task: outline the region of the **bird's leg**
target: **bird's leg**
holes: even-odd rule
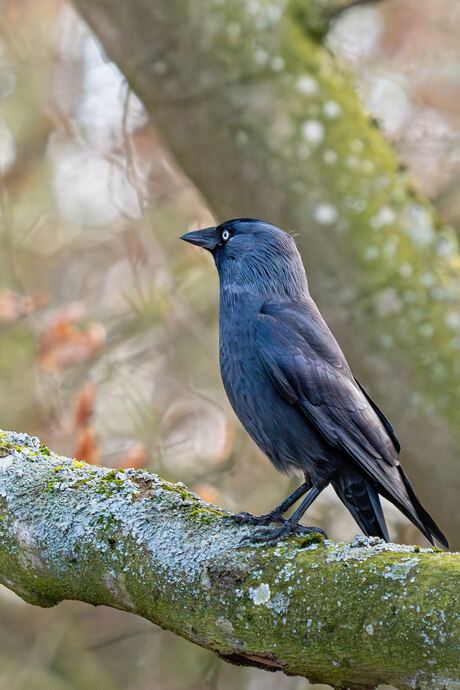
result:
[[[315,527],[307,527],[297,524],[307,509],[313,502],[325,487],[314,487],[308,494],[297,509],[290,518],[284,521],[280,527],[274,530],[256,530],[250,535],[244,537],[242,541],[250,541],[256,543],[262,542],[271,547],[291,533],[300,534],[320,533],[327,538],[326,534],[322,529]]]
[[[311,488],[311,483],[308,479],[280,504],[267,514],[257,516],[244,511],[228,517],[227,520],[236,522],[238,524],[247,524],[263,526],[268,525],[273,522],[281,523],[285,523],[286,519],[282,516],[293,504]]]
[[[268,522],[284,522],[283,514],[301,497],[311,489],[312,485],[310,480],[307,480],[299,487],[279,505],[276,507],[265,516],[260,517],[272,518]]]

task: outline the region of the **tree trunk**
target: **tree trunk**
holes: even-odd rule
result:
[[[199,499],[182,485],[174,485],[144,471],[110,470],[55,455],[34,438],[21,434],[0,432],[0,581],[29,603],[47,607],[69,598],[133,612],[233,662],[302,676],[338,687],[367,689],[384,682],[408,690],[432,688],[450,690],[460,687],[457,644],[460,566],[459,555],[415,547],[389,545],[376,538],[357,538],[353,544],[316,541],[309,536],[295,536],[271,549],[239,542],[254,528],[225,523],[226,512]]]

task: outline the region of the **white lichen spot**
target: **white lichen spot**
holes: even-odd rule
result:
[[[324,152],[323,160],[329,165],[335,164],[338,158],[338,156],[336,152],[330,149],[328,149],[328,150]]]
[[[432,287],[434,284],[436,279],[434,275],[432,273],[428,272],[424,272],[420,277],[420,283],[425,287]]]
[[[403,226],[406,233],[415,243],[423,245],[430,245],[434,240],[436,235],[431,216],[425,207],[417,204],[411,204],[406,207],[403,217]]]
[[[401,562],[390,565],[385,566],[383,573],[383,577],[395,580],[401,580],[405,579],[410,571],[414,566],[418,564],[420,559],[417,557],[413,557]]]
[[[284,59],[280,56],[275,56],[271,61],[270,65],[273,72],[279,73],[279,72],[283,71],[285,64],[285,63]]]
[[[448,311],[445,316],[445,322],[446,326],[452,330],[460,330],[460,311]]]
[[[353,154],[358,155],[363,152],[364,148],[364,144],[362,140],[360,139],[355,139],[350,142],[350,149]]]
[[[374,171],[375,167],[373,162],[367,159],[363,161],[362,162],[360,167],[362,172],[366,174],[370,174]]]
[[[166,62],[162,60],[158,60],[160,61],[155,62],[153,66],[154,72],[157,74],[161,75],[166,74],[168,70],[168,66]]]
[[[351,169],[355,169],[357,168],[359,164],[359,160],[356,156],[348,155],[345,160],[345,164],[347,168]]]
[[[369,261],[371,261],[376,260],[379,256],[379,251],[378,247],[374,245],[369,245],[365,250],[364,254],[364,258]]]
[[[374,631],[374,628],[372,624],[369,624],[365,626],[366,633],[369,635],[373,635]]]
[[[342,110],[340,104],[333,100],[327,100],[323,105],[323,110],[324,116],[328,119],[335,119],[340,115]]]
[[[456,235],[448,229],[450,233],[438,236],[436,242],[436,250],[438,255],[444,257],[452,257],[459,253],[459,243]]]
[[[395,83],[395,74],[378,76],[373,82],[370,90],[368,104],[370,109],[382,124],[385,132],[392,137],[397,136],[405,125],[410,115],[410,101],[407,94],[407,85]],[[397,75],[401,79],[401,72]]]
[[[8,455],[4,456],[1,456],[0,459],[1,464],[2,472],[7,470],[12,464],[13,466],[14,459],[12,455]],[[0,496],[6,496],[6,492],[0,487]]]
[[[264,20],[267,27],[276,25],[281,18],[283,10],[278,4],[263,3],[258,5],[261,9]]]
[[[356,212],[361,213],[365,211],[367,207],[367,203],[365,199],[361,197],[356,197],[351,195],[347,195],[345,199],[345,203],[347,207]]]
[[[38,571],[44,568],[44,565],[40,557],[37,540],[31,529],[23,522],[19,520],[13,520],[13,532],[20,547],[19,558],[24,567],[33,570]]]
[[[302,124],[301,131],[303,138],[308,142],[313,145],[319,145],[324,138],[325,134],[325,127],[319,120],[309,119]]]
[[[303,95],[308,96],[315,95],[318,91],[318,85],[316,81],[311,76],[307,75],[303,75],[298,78],[296,85],[297,91]]]
[[[410,263],[406,262],[402,263],[399,268],[399,274],[404,278],[410,278],[413,272],[413,269]]]
[[[271,594],[269,585],[265,583],[261,583],[256,589],[251,589],[251,596],[253,601],[255,605],[265,604],[270,601]]]
[[[268,52],[263,49],[259,49],[254,52],[254,61],[257,65],[262,66],[266,65],[267,64],[269,60],[269,56]]]
[[[396,255],[399,239],[396,235],[395,237],[389,239],[384,243],[383,248],[383,253],[386,258],[392,258]]]
[[[367,56],[373,55],[379,46],[381,36],[385,26],[383,16],[376,8],[364,6],[359,12],[347,11],[335,24],[328,38],[328,46],[335,52],[340,54],[348,63],[361,65]]]
[[[295,572],[295,568],[293,564],[288,562],[280,571],[279,574],[281,579],[285,581],[286,581],[290,580],[293,576]]]
[[[314,218],[317,223],[324,225],[331,225],[336,221],[338,217],[338,213],[336,209],[332,204],[328,203],[321,203],[316,206],[314,210]]]
[[[384,226],[390,225],[394,223],[395,219],[395,215],[392,209],[387,206],[382,206],[379,210],[370,220],[370,224],[374,229],[378,229]]]
[[[209,590],[211,587],[211,581],[209,575],[207,565],[203,570],[200,576],[200,584],[201,588],[205,590]]]
[[[278,592],[271,601],[267,604],[267,608],[269,608],[281,615],[287,611],[290,603],[290,599],[287,595]]]

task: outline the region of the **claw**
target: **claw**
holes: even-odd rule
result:
[[[326,532],[320,528],[316,527],[310,527],[301,525],[297,525],[297,527],[294,533],[299,534],[308,534],[317,533],[321,534],[326,540],[328,538]]]
[[[254,520],[257,520],[257,517],[248,512],[243,511],[236,514],[229,515],[224,518],[224,522],[227,524],[231,523],[235,523],[239,525],[246,524],[260,524]]]
[[[326,534],[322,529],[315,527],[308,527],[296,524],[291,524],[286,520],[282,526],[274,530],[266,530],[262,529],[256,530],[242,539],[241,542],[264,543],[268,546],[274,546],[279,542],[291,534],[305,534],[318,533],[327,538]]]
[[[282,524],[286,521],[280,514],[270,513],[265,515],[257,516],[245,511],[243,511],[236,514],[227,516],[224,519],[225,523],[235,522],[237,524],[242,525],[246,524],[258,526],[266,526],[274,522]]]

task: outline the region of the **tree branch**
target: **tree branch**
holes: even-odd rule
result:
[[[4,431],[0,435],[0,581],[29,603],[47,607],[69,598],[133,612],[216,653],[228,661],[305,676],[311,680],[349,688],[371,688],[384,681],[403,689],[460,688],[455,628],[458,623],[460,555],[413,547],[387,545],[376,539],[357,538],[352,545],[327,541],[318,543],[306,537],[294,537],[272,549],[239,543],[252,528],[225,524],[226,512],[199,499],[181,484],[174,485],[144,471],[110,470],[55,455],[30,436]]]

